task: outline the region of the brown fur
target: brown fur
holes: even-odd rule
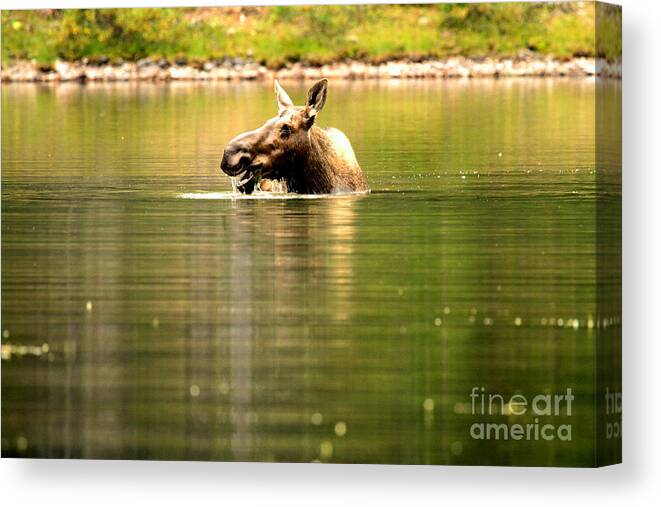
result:
[[[360,192],[369,190],[365,177],[352,152],[349,157],[344,156],[340,147],[336,146],[332,139],[325,130],[314,125],[309,131],[309,148],[303,159],[305,166],[302,172],[306,193]]]
[[[286,93],[276,81],[275,86],[279,109],[279,115],[268,121],[259,129],[239,135],[230,142],[224,152],[221,169],[230,176],[238,176],[241,181],[238,189],[249,194],[257,188],[263,191],[283,191],[314,194],[370,191],[366,179],[356,159],[348,139],[338,129],[321,129],[314,124],[317,115],[325,105],[327,83],[325,79],[315,84],[309,91],[307,104],[302,107],[294,106]]]

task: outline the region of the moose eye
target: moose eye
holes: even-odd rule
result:
[[[284,125],[281,127],[280,134],[281,138],[286,138],[290,136],[291,134],[291,127],[288,125]]]

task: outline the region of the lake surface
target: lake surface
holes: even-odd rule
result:
[[[581,79],[521,79],[387,82],[332,82],[319,125],[338,127],[349,136],[372,189],[371,195],[308,199],[247,199],[229,195],[231,184],[218,168],[224,144],[238,133],[258,126],[277,111],[270,83],[206,84],[2,85],[2,454],[6,456],[154,459],[356,462],[372,463],[589,465],[594,457],[595,285],[596,281],[595,82]],[[486,419],[472,413],[470,392],[475,387],[504,396],[574,392],[573,415],[553,417],[552,424],[572,423],[572,441],[476,441],[468,432],[474,422]],[[302,102],[308,86],[284,84],[296,103]],[[604,93],[610,101],[621,97],[620,82],[611,82]],[[513,420],[511,414],[487,420],[533,423],[531,413]]]

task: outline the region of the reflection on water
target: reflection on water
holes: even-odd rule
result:
[[[374,193],[330,198],[237,198],[217,168],[223,144],[237,133],[257,126],[275,111],[271,87],[257,83],[225,84],[2,86],[2,453],[7,456],[410,463],[586,465],[594,456],[592,404],[595,336],[595,226],[594,83],[581,80],[516,80],[332,83],[321,123],[339,127],[349,135]],[[470,438],[470,391],[475,385],[504,395],[575,392],[573,441],[477,441]],[[289,87],[295,100],[303,100],[306,85]],[[607,93],[620,94],[618,82]]]

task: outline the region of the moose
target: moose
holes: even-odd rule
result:
[[[366,179],[357,161],[349,139],[340,131],[334,128],[321,128],[315,125],[316,118],[326,103],[328,79],[322,79],[309,88],[306,106],[295,106],[286,92],[275,79],[274,86],[278,109],[278,115],[268,121],[260,128],[239,135],[230,141],[224,151],[220,167],[224,173],[234,178],[236,188],[242,193],[249,194],[257,190],[269,192],[285,192],[309,194],[365,193],[370,191]]]

